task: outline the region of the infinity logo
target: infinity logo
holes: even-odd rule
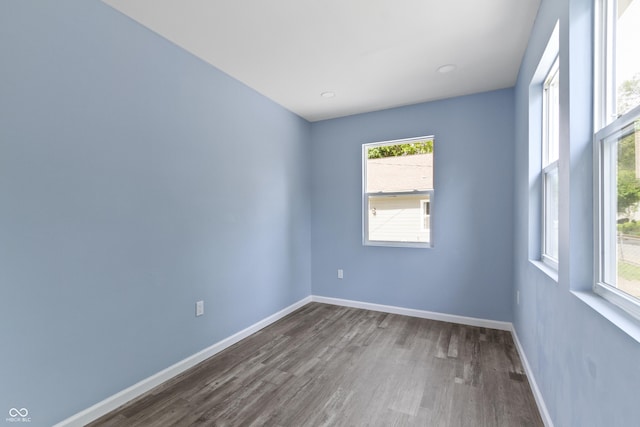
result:
[[[27,416],[29,412],[26,408],[16,409],[18,408],[11,408],[9,411],[9,416],[12,417],[27,417]]]

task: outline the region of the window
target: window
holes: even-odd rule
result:
[[[559,29],[560,23],[556,21],[529,85],[528,106],[528,183],[528,256],[531,262],[554,281],[558,282],[559,236],[558,232],[559,216],[558,202],[559,198],[559,154],[560,148],[559,97]]]
[[[595,127],[594,144],[595,186],[596,252],[595,256],[596,274],[594,291],[640,318],[640,58],[637,54],[637,43],[640,38],[640,0],[597,0],[597,14],[596,21],[594,121]]]
[[[364,245],[419,247],[430,247],[432,243],[431,217],[434,192],[433,178],[434,140],[432,136],[409,139],[363,144],[363,241]]]
[[[558,203],[559,189],[558,163],[559,153],[559,59],[556,58],[545,79],[543,86],[543,118],[542,123],[543,127],[542,144],[542,204],[543,208],[542,223],[542,251],[541,260],[557,270],[558,264],[558,229],[559,207]]]

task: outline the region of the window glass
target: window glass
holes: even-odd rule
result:
[[[558,218],[559,214],[558,197],[559,182],[558,181],[558,170],[557,167],[544,174],[544,203],[545,209],[544,228],[544,255],[549,257],[554,260],[558,260],[558,254],[559,250],[558,243]]]
[[[543,125],[544,129],[543,158],[543,166],[547,166],[555,161],[559,159],[559,60],[556,59],[545,81],[544,88],[544,116]]]
[[[640,103],[640,53],[638,49],[640,45],[640,0],[618,0],[615,6],[614,33],[615,85],[617,116],[625,114]]]
[[[542,203],[543,207],[542,230],[542,249],[541,260],[554,268],[557,268],[559,252],[558,232],[559,206],[558,202],[559,194],[559,177],[558,173],[559,163],[559,105],[559,58],[556,58],[545,79],[543,86],[543,126],[542,157]]]
[[[603,141],[603,149],[608,152],[604,157],[609,160],[605,172],[609,178],[606,186],[617,196],[606,199],[609,203],[603,209],[610,214],[607,219],[610,225],[605,231],[610,233],[607,239],[610,243],[610,248],[607,252],[609,259],[604,266],[604,279],[607,284],[639,299],[640,297],[640,162],[637,156],[640,155],[640,120],[631,124]]]

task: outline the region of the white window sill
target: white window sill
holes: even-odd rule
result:
[[[530,263],[539,269],[556,283],[558,283],[558,271],[543,262],[539,260],[535,260],[529,259]]]
[[[639,343],[640,343],[640,322],[623,310],[601,297],[592,292],[584,291],[571,291],[574,295],[590,307],[619,328]]]
[[[387,247],[408,248],[416,248],[429,249],[433,247],[429,242],[398,242],[376,241],[370,241],[366,242],[363,242],[363,246],[382,247]]]

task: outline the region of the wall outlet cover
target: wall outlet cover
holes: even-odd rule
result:
[[[201,300],[196,302],[196,316],[200,316],[204,314],[204,301]]]

